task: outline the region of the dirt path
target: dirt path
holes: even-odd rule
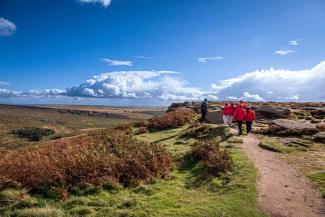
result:
[[[262,208],[264,210],[272,217],[325,217],[325,204],[319,192],[310,180],[289,165],[279,159],[277,154],[263,149],[258,146],[259,141],[252,135],[244,137],[243,149],[249,158],[254,162],[258,172],[257,186],[259,194],[259,201]]]

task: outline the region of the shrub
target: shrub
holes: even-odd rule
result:
[[[132,125],[135,127],[146,127],[147,123],[144,121],[139,121],[137,122],[136,122]]]
[[[228,152],[225,150],[221,150],[218,142],[217,142],[210,140],[208,141],[200,141],[194,144],[192,148],[192,154],[195,160],[198,161],[202,162],[207,172],[214,175],[218,175],[220,173],[224,173],[231,170],[233,165],[232,159]]]
[[[29,189],[37,189],[41,186],[45,186],[45,189],[64,189],[71,188],[82,183],[87,183],[97,186],[106,180],[114,180],[125,186],[135,186],[141,183],[147,183],[151,182],[156,178],[165,177],[170,171],[172,164],[172,160],[171,156],[165,148],[160,145],[137,141],[133,136],[122,131],[110,130],[92,132],[88,135],[76,137],[59,141],[55,141],[43,146],[8,152],[0,159],[0,186],[17,185],[25,187]]]
[[[55,132],[53,129],[41,128],[36,128],[32,127],[30,128],[23,128],[15,130],[12,131],[12,133],[17,135],[20,137],[28,139],[30,141],[41,141],[43,136],[47,136],[55,134]]]
[[[325,131],[325,124],[318,124],[317,123],[316,128],[321,131]]]
[[[131,132],[132,130],[132,124],[121,124],[113,128],[116,130],[126,131]]]
[[[149,131],[147,127],[142,127],[138,128],[138,129],[136,133],[136,134],[140,135],[138,134],[143,134],[149,132]]]
[[[180,109],[182,110],[177,110],[170,112],[167,113],[160,116],[154,117],[148,120],[147,128],[151,131],[161,130],[179,127],[189,123],[194,120],[195,116],[195,114],[193,110],[187,109]]]

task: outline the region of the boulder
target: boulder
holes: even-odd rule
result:
[[[277,119],[270,122],[268,132],[269,134],[273,134],[287,136],[296,135],[300,136],[305,135],[311,135],[316,133],[320,131],[319,130],[316,126],[317,125],[308,122],[302,121],[297,121],[285,119]]]
[[[315,109],[311,111],[310,112],[311,116],[312,116],[317,119],[324,119],[325,117],[325,108],[319,108]]]
[[[223,111],[221,110],[212,110],[212,111],[210,110],[207,115],[207,122],[209,123],[218,124],[222,124],[223,122]]]
[[[282,107],[278,107],[267,105],[261,105],[263,106],[258,107],[256,111],[256,115],[261,118],[271,119],[278,118],[288,118],[290,117],[292,112],[291,111],[289,108]]]
[[[325,143],[325,132],[320,132],[314,135],[313,136],[313,140],[317,142]]]

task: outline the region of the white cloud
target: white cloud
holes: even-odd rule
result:
[[[10,82],[2,81],[0,81],[0,86],[10,86],[12,84]]]
[[[163,100],[196,100],[201,99],[210,95],[210,99],[213,94],[204,92],[197,88],[188,86],[186,81],[173,77],[178,72],[170,71],[119,71],[113,72],[103,73],[88,80],[84,83],[68,89],[64,95],[76,97],[112,98],[153,98]]]
[[[251,94],[248,92],[244,92],[243,95],[238,97],[234,96],[229,96],[225,97],[225,99],[234,100],[239,100],[254,101],[266,101],[266,100],[257,94]]]
[[[0,18],[0,36],[9,36],[13,34],[16,30],[16,25],[10,21],[3,18]]]
[[[35,98],[52,97],[59,96],[65,93],[65,91],[64,90],[54,89],[48,89],[40,91],[38,90],[20,91],[11,90],[2,88],[0,88],[0,98]]]
[[[213,61],[223,60],[223,57],[219,56],[214,56],[216,57],[200,57],[198,58],[198,62],[202,63],[215,62]]]
[[[274,52],[275,56],[276,55],[284,56],[287,55],[291,53],[292,53],[296,52],[293,50],[285,49],[281,49]]]
[[[240,76],[221,81],[216,84],[212,84],[212,88],[220,99],[225,99],[229,96],[233,97],[242,98],[242,93],[246,92],[255,94],[246,94],[246,97],[255,97],[251,95],[257,95],[254,99],[262,99],[276,101],[286,101],[291,100],[310,101],[325,100],[325,91],[323,87],[325,83],[325,60],[311,69],[299,70],[274,69],[272,68],[265,70],[258,70],[240,75]]]
[[[102,6],[106,8],[107,7],[110,5],[112,0],[78,0],[79,2],[84,3],[97,3],[102,4]]]
[[[257,94],[250,94],[249,92],[245,92],[244,91],[243,96],[242,98],[249,101],[264,101],[266,100]]]
[[[298,41],[300,40],[293,40],[289,41],[288,45],[291,46],[298,46],[299,45]]]
[[[293,96],[284,97],[286,100],[291,101],[295,101],[299,100],[299,96],[297,95],[291,95]]]
[[[112,66],[128,66],[132,67],[133,63],[132,65],[132,61],[124,60],[113,60],[105,58],[102,58],[101,60],[106,63],[107,63]]]
[[[139,59],[147,59],[152,58],[147,56],[140,56],[142,55],[136,57]]]

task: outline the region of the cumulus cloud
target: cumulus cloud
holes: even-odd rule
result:
[[[288,45],[291,46],[298,46],[299,45],[298,41],[300,40],[293,40],[289,41]]]
[[[264,101],[266,100],[257,94],[250,94],[249,92],[245,92],[244,91],[243,96],[242,98],[249,101]]]
[[[241,95],[243,96],[236,97],[238,96],[227,96],[226,99],[233,100],[239,100],[254,101],[266,101],[266,100],[257,94],[250,94],[249,92],[245,92]]]
[[[274,52],[275,56],[276,55],[284,56],[287,55],[291,53],[292,53],[296,52],[294,50],[286,49],[281,49]]]
[[[289,101],[293,100],[308,101],[325,100],[325,91],[323,87],[325,83],[325,60],[311,69],[297,70],[275,69],[271,68],[266,70],[259,70],[243,74],[239,76],[225,80],[220,81],[216,84],[212,84],[212,88],[220,99],[226,99],[230,97],[235,97],[239,98],[243,97],[250,98],[254,97],[256,101],[260,99],[276,101]],[[254,94],[243,94],[245,92]]]
[[[173,77],[178,72],[170,71],[119,71],[104,73],[93,77],[82,84],[67,89],[65,95],[69,96],[78,97],[112,98],[151,98],[165,100],[194,100],[201,99],[208,96],[210,94],[200,90],[197,88],[188,86],[186,81]]]
[[[179,73],[179,72],[163,70],[161,71],[123,71],[109,72],[94,76],[82,84],[68,88],[64,90],[57,89],[18,91],[0,88],[0,98],[39,98],[62,97],[85,98],[118,99],[149,99],[167,101],[201,100],[205,98],[212,100],[218,99],[216,95],[210,92],[206,92],[194,87],[189,86],[187,82],[175,76]]]
[[[106,63],[112,66],[128,66],[132,67],[133,63],[132,65],[132,61],[124,60],[113,60],[105,58],[102,58],[101,60]]]
[[[0,36],[9,36],[13,34],[16,30],[16,25],[10,21],[3,18],[0,18]]]
[[[96,3],[100,4],[104,7],[106,8],[107,7],[110,5],[112,0],[78,0],[79,2],[84,3]]]
[[[200,57],[198,58],[198,62],[202,63],[215,62],[213,61],[223,60],[223,57],[219,56],[214,56],[216,57]]]

